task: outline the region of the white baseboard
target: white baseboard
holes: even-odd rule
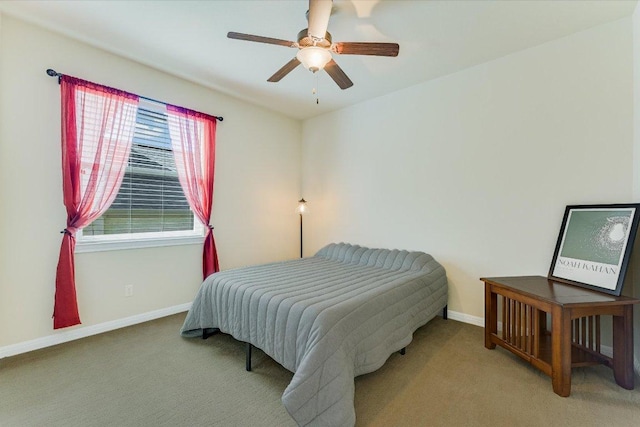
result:
[[[56,334],[43,337],[11,345],[0,347],[0,359],[59,344],[114,330],[187,311],[191,308],[191,302],[179,305],[165,308],[120,319],[80,328],[63,331]]]
[[[484,318],[482,317],[473,316],[466,314],[449,310],[447,312],[447,317],[452,320],[460,321],[461,322],[475,325],[480,327],[484,327]]]

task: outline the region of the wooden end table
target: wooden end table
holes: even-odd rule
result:
[[[572,367],[603,364],[613,369],[615,381],[625,389],[634,389],[633,352],[633,304],[640,303],[639,299],[622,296],[618,297],[554,281],[542,276],[518,276],[514,277],[480,278],[485,284],[485,347],[492,350],[498,345],[514,353],[551,377],[554,393],[564,397],[570,396]],[[600,338],[600,315],[613,315],[613,358],[602,354]],[[551,316],[549,332],[547,326],[547,316]],[[503,327],[498,331],[498,319]],[[499,298],[501,303],[500,316],[498,308]]]

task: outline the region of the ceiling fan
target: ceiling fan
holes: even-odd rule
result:
[[[327,32],[328,24],[332,8],[332,0],[309,0],[309,8],[307,12],[308,28],[301,30],[298,34],[296,42],[248,34],[233,32],[228,32],[227,37],[233,39],[272,44],[299,49],[295,57],[272,75],[267,81],[272,82],[278,82],[300,64],[314,73],[320,70],[324,69],[342,90],[353,86],[353,83],[333,59],[332,53],[341,54],[385,56],[396,57],[399,51],[399,45],[395,43],[361,42],[333,42],[331,34]]]

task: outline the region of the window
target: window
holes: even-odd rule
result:
[[[180,184],[172,151],[166,114],[164,105],[141,101],[136,118],[136,125],[128,163],[121,187],[113,203],[104,214],[78,233],[78,251],[102,250],[187,243],[201,243],[204,235],[203,227],[191,211]]]

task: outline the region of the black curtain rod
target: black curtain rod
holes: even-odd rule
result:
[[[61,73],[59,73],[52,69],[47,69],[46,72],[49,76],[58,78],[58,82],[60,85],[61,77],[64,75]],[[149,101],[159,103],[164,105],[168,104],[165,102],[146,97],[138,95],[136,95],[140,98]],[[224,120],[223,117],[219,116],[211,116],[221,122]]]

